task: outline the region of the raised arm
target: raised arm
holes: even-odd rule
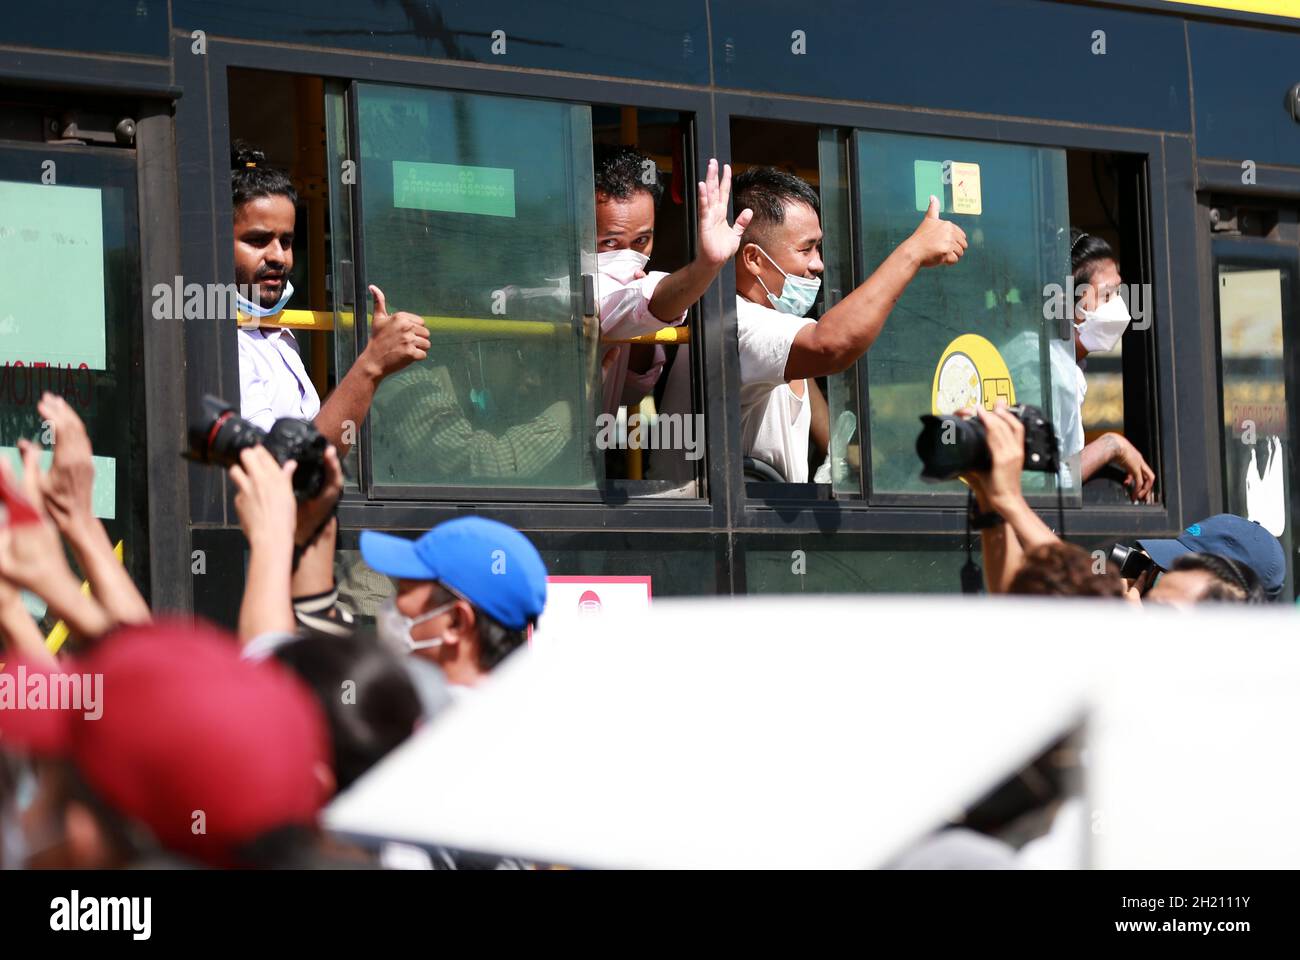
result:
[[[97,639],[114,626],[113,618],[91,597],[83,594],[79,580],[67,564],[57,530],[43,517],[26,522],[15,522],[11,515],[10,522],[0,526],[0,577],[19,589],[25,589],[45,600],[50,610],[66,623],[71,633],[83,639]],[[8,459],[0,458],[0,472],[11,486],[16,482]]]
[[[720,181],[716,159],[710,159],[705,180],[697,184],[698,201],[697,254],[692,262],[661,280],[651,298],[650,310],[654,317],[665,323],[672,323],[702,297],[724,264],[734,256],[739,247],[741,238],[753,215],[749,208],[740,212],[734,224],[729,224],[727,218],[732,176],[730,166],[724,164]]]
[[[824,314],[815,325],[807,325],[798,333],[791,347],[785,371],[786,381],[831,375],[847,369],[872,346],[902,292],[923,267],[956,264],[967,248],[966,235],[961,228],[938,217],[939,201],[932,195],[926,215],[912,235],[895,249],[867,280]]]
[[[151,612],[123,564],[118,558],[104,525],[94,514],[92,504],[94,469],[91,444],[82,421],[63,398],[46,392],[36,408],[51,427],[53,439],[53,456],[49,471],[42,477],[39,470],[40,449],[26,441],[19,441],[28,477],[38,477],[43,505],[72,551],[97,600],[117,623],[143,623],[151,621]]]
[[[1003,518],[1004,525],[981,530],[982,548],[986,566],[986,583],[991,593],[1004,593],[1023,563],[1024,553],[1040,545],[1060,542],[1058,538],[1032,509],[1023,497],[1021,482],[1024,460],[1024,426],[1000,401],[992,412],[979,406],[976,413],[985,427],[992,464],[991,470],[970,473],[965,476],[975,492],[981,510],[995,512]]]
[[[292,475],[296,465],[292,460],[281,467],[263,446],[253,446],[241,451],[239,464],[230,467],[229,474],[238,491],[234,503],[250,549],[245,589],[239,613],[238,634],[242,645],[265,633],[294,633],[296,628],[291,599],[291,583],[297,507],[292,487]]]

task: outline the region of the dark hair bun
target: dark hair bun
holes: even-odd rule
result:
[[[297,204],[297,195],[291,180],[286,173],[267,164],[264,152],[241,140],[235,140],[231,147],[232,203],[237,210],[244,202],[261,197],[282,195],[288,198],[292,204]]]
[[[266,157],[264,152],[253,147],[244,141],[238,139],[232,143],[231,152],[231,164],[232,170],[246,169],[252,166],[256,167],[265,163]]]

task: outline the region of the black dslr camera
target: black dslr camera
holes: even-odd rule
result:
[[[1112,547],[1109,556],[1109,562],[1115,565],[1119,570],[1119,574],[1122,578],[1130,581],[1135,580],[1148,571],[1157,568],[1154,560],[1137,545],[1128,545],[1117,543]]]
[[[953,480],[963,473],[990,469],[992,465],[985,425],[977,418],[951,414],[941,416],[921,415],[923,427],[916,443],[916,449],[923,465],[921,478],[935,482]],[[1052,473],[1058,469],[1057,442],[1053,426],[1040,409],[1030,405],[1015,405],[1007,408],[1025,427],[1025,470]]]
[[[189,448],[186,457],[197,462],[229,467],[237,463],[242,449],[260,444],[281,464],[291,459],[297,463],[292,479],[295,495],[300,502],[318,496],[326,481],[327,474],[324,456],[330,442],[308,421],[281,417],[267,432],[239,416],[231,405],[213,395],[204,395],[199,417],[191,422],[188,432]]]

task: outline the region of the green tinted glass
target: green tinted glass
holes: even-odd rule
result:
[[[597,481],[594,447],[594,344],[583,321],[582,275],[594,269],[594,208],[589,109],[565,104],[360,83],[357,92],[364,255],[367,281],[382,288],[390,308],[423,315],[432,335],[429,356],[382,383],[371,412],[372,475],[375,486],[419,485],[592,488]]]
[[[1071,342],[1061,339],[1063,301],[1052,297],[1053,285],[1064,285],[1069,269],[1067,176],[1064,150],[862,131],[855,135],[863,274],[869,276],[919,225],[932,194],[940,200],[941,216],[964,229],[970,246],[959,264],[922,270],[906,289],[866,359],[869,388],[871,495],[958,493],[964,489],[956,482],[934,485],[921,481],[915,446],[922,414],[930,413],[937,397],[941,412],[980,402],[990,409],[1000,396],[1040,407],[1059,424],[1061,408],[1076,403]],[[1026,473],[1026,492],[1052,490],[1050,475]],[[981,340],[954,341],[970,334]]]

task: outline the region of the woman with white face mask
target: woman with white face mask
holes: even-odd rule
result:
[[[1086,482],[1109,463],[1126,474],[1125,484],[1135,504],[1154,502],[1155,473],[1138,450],[1122,434],[1109,432],[1084,445],[1081,410],[1087,390],[1087,384],[1081,364],[1090,353],[1104,353],[1114,349],[1132,321],[1127,306],[1120,294],[1122,281],[1114,252],[1106,241],[1076,229],[1071,230],[1071,262],[1076,301],[1074,319],[1074,365],[1071,371],[1075,382],[1075,401],[1063,412],[1062,453],[1065,459],[1079,453],[1082,480]]]

